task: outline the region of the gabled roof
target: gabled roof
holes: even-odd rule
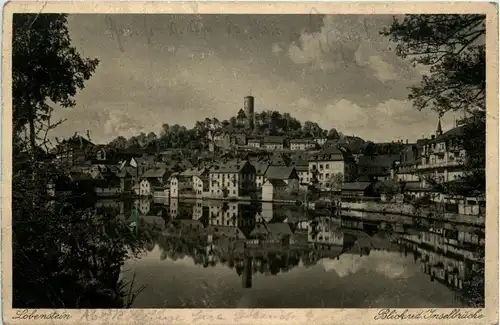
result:
[[[292,139],[288,142],[293,143],[299,143],[312,144],[316,144],[317,142],[311,139]]]
[[[463,125],[449,130],[441,135],[437,136],[435,139],[431,139],[428,143],[434,143],[443,142],[450,139],[459,137],[464,135],[466,129],[466,125]]]
[[[370,182],[347,182],[342,184],[342,190],[355,191],[363,191],[367,189],[372,183]]]
[[[284,137],[278,136],[265,136],[263,140],[264,143],[269,143],[282,144],[284,140]]]
[[[264,184],[268,183],[273,185],[273,187],[287,187],[287,183],[283,180],[275,179],[268,179]]]
[[[265,175],[267,179],[274,180],[288,180],[292,176],[295,169],[294,167],[278,166],[270,166],[267,170]]]
[[[182,176],[201,176],[205,173],[206,169],[204,168],[189,168],[182,172],[181,173]]]
[[[339,149],[331,151],[326,151],[324,150],[321,152],[310,156],[309,161],[309,162],[314,161],[342,161],[344,160],[344,156],[342,152]]]
[[[162,168],[157,168],[159,169],[150,169],[146,170],[142,176],[144,178],[160,178],[164,177],[165,173],[166,173],[166,169]]]
[[[217,165],[211,168],[210,172],[213,173],[240,173],[247,164],[249,164],[248,161],[244,160],[232,160],[227,163],[223,164]]]
[[[388,168],[392,167],[392,166],[394,162],[399,160],[401,156],[397,155],[377,155],[375,156],[363,156],[359,157],[358,164],[359,166],[363,166],[370,167],[368,166],[377,167],[381,167]]]
[[[269,232],[269,233],[281,235],[293,235],[293,233],[292,229],[288,223],[280,222],[278,223],[267,223],[266,226]]]

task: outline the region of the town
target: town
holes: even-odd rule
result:
[[[400,15],[287,14],[111,15],[49,14],[23,11],[12,16],[12,168],[6,170],[6,199],[11,199],[12,218],[3,218],[5,229],[12,229],[12,282],[3,286],[11,291],[12,309],[87,308],[252,308],[252,316],[266,318],[257,308],[486,308],[486,247],[486,154],[485,53],[486,15]]]
[[[384,211],[399,214],[412,214],[413,208],[417,202],[437,207],[431,211],[438,217],[477,223],[484,222],[485,198],[481,196],[463,195],[447,193],[444,184],[462,184],[461,178],[467,171],[466,163],[467,153],[463,145],[464,125],[457,122],[456,127],[449,130],[443,130],[439,118],[436,122],[436,133],[412,143],[405,141],[378,144],[347,136],[341,137],[337,134],[303,138],[290,138],[282,136],[255,136],[254,97],[248,96],[244,98],[244,109],[237,114],[245,128],[235,128],[230,126],[208,129],[204,139],[199,140],[207,143],[208,149],[195,157],[192,150],[173,148],[160,151],[154,146],[119,149],[110,145],[97,145],[80,135],[62,141],[51,154],[69,169],[68,175],[58,175],[49,185],[49,192],[53,195],[64,193],[74,185],[83,186],[99,197],[149,197],[171,199],[199,199],[285,203],[312,206],[317,203],[376,212]]]

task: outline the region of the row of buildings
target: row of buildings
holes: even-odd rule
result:
[[[65,149],[55,157],[71,166],[69,177],[73,182],[92,182],[96,192],[103,196],[131,194],[135,195],[179,198],[183,197],[240,199],[258,198],[264,201],[283,200],[300,200],[312,189],[325,193],[333,193],[351,196],[378,197],[385,191],[403,193],[412,198],[435,194],[440,190],[434,185],[446,182],[457,182],[465,172],[464,162],[468,157],[463,144],[464,126],[459,125],[444,133],[439,120],[436,133],[429,138],[419,140],[413,144],[405,143],[401,153],[390,155],[363,155],[348,142],[337,141],[334,145],[330,140],[316,138],[314,149],[308,139],[291,142],[297,151],[282,151],[277,143],[280,139],[270,138],[268,142],[278,146],[272,152],[255,149],[234,149],[218,154],[212,153],[194,162],[186,157],[175,160],[159,153],[129,153],[94,145],[81,137],[74,137],[65,142]],[[251,140],[247,145],[257,147]]]

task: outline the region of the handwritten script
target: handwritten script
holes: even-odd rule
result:
[[[16,315],[12,318],[16,320],[67,320],[73,317],[71,315],[63,311],[43,311],[23,309],[16,311]]]
[[[436,309],[428,309],[416,312],[410,311],[407,309],[403,310],[403,311],[395,309],[380,309],[374,319],[375,320],[411,320],[415,319],[436,320],[461,319],[480,319],[484,318],[484,316],[481,309],[475,310],[475,311],[459,309],[454,309],[451,311],[444,312]]]

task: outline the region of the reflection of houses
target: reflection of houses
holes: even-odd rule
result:
[[[343,245],[344,238],[344,234],[338,230],[339,224],[335,222],[330,218],[318,218],[308,224],[308,242],[312,243],[325,244],[339,245]]]
[[[174,219],[178,217],[179,211],[179,200],[174,198],[175,199],[170,199],[169,212],[171,219]]]
[[[438,281],[453,289],[460,291],[464,289],[465,283],[470,280],[474,274],[484,268],[484,256],[480,255],[479,251],[484,251],[484,239],[481,239],[477,234],[447,229],[430,229],[429,231],[417,234],[407,234],[402,236],[398,239],[398,243],[413,251],[415,261],[420,258],[422,271],[426,274],[430,276],[431,281]]]

